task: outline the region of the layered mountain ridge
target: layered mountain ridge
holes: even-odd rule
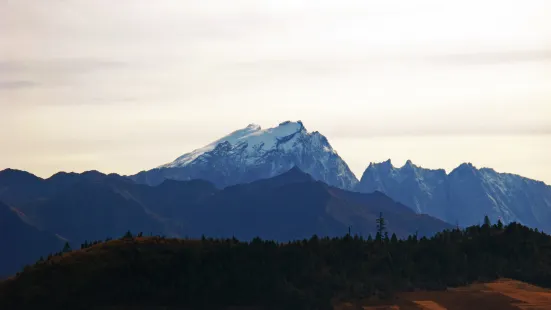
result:
[[[167,180],[156,186],[138,184],[125,177],[91,172],[81,174],[61,173],[47,179],[42,179],[23,171],[12,170],[0,172],[0,200],[9,201],[10,207],[0,211],[9,215],[0,217],[0,229],[3,233],[0,239],[0,252],[13,251],[9,244],[20,250],[31,248],[22,261],[29,262],[62,249],[60,245],[55,243],[43,248],[33,242],[26,241],[25,235],[40,231],[50,236],[55,234],[77,247],[83,242],[121,236],[128,230],[135,233],[198,238],[202,236],[229,238],[233,236],[242,240],[249,240],[255,237],[284,241],[308,238],[315,234],[319,236],[343,236],[351,226],[354,233],[364,236],[376,233],[376,219],[383,211],[389,231],[403,237],[417,232],[421,235],[430,235],[447,228],[452,228],[449,224],[430,216],[417,214],[407,207],[380,193],[362,194],[339,189],[318,181],[295,166],[288,171],[268,179],[218,188],[208,181],[198,180],[183,181]],[[0,269],[0,274],[15,273],[20,266],[9,262],[0,255],[0,266],[8,266],[5,270]],[[23,234],[21,227],[31,232]],[[5,238],[11,242],[1,242]],[[24,184],[34,184],[28,187]]]

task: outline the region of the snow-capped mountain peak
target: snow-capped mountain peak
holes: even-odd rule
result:
[[[209,180],[221,187],[271,177],[284,172],[296,166],[316,179],[337,187],[348,189],[352,189],[358,181],[345,162],[341,159],[325,137],[318,132],[308,132],[304,125],[301,121],[285,121],[275,127],[264,129],[258,125],[251,124],[244,128],[235,131],[201,148],[194,150],[179,157],[175,160],[150,171],[143,172],[133,177],[136,181],[153,185],[157,184],[167,178],[180,180],[184,179],[200,178]]]
[[[233,132],[203,147],[178,157],[175,161],[161,166],[158,168],[172,168],[185,166],[191,163],[202,155],[212,151],[219,145],[226,142],[233,148],[245,148],[249,155],[265,153],[275,150],[284,143],[292,139],[298,134],[302,133],[307,134],[305,127],[301,121],[294,122],[286,121],[273,128],[262,129],[258,124],[250,124],[244,128]]]

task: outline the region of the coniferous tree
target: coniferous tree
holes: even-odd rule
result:
[[[65,253],[73,251],[72,250],[69,243],[67,242],[66,242],[63,248],[61,253]]]
[[[484,219],[484,223],[483,227],[485,228],[489,228],[491,227],[491,223],[489,218],[488,215],[485,215]]]
[[[132,233],[128,230],[125,234],[124,233],[123,239],[132,239],[133,237]]]
[[[386,223],[382,213],[381,211],[379,217],[376,221],[377,225],[377,235],[376,239],[379,241],[381,241],[386,230]]]
[[[386,228],[386,223],[384,218],[382,212],[380,212],[380,216],[379,217],[376,221],[377,225],[377,231],[382,235]]]

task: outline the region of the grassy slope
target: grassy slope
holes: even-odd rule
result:
[[[510,310],[529,309],[538,310],[551,309],[551,290],[510,279],[501,279],[487,283],[477,283],[462,287],[448,289],[444,291],[423,291],[399,293],[393,301],[385,301],[377,302],[369,301],[343,302],[336,305],[335,310],[356,310],[359,306],[365,310],[381,310],[385,309],[402,310],[473,310],[477,309],[496,310]]]

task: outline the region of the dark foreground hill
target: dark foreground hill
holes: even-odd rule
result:
[[[551,237],[512,222],[509,226],[495,225],[472,226],[464,230],[444,231],[429,239],[412,236],[402,241],[394,237],[371,240],[349,236],[331,239],[313,237],[307,240],[283,244],[257,239],[245,243],[232,239],[204,239],[200,240],[166,239],[159,237],[134,238],[130,237],[98,244],[50,258],[28,267],[15,277],[0,283],[0,309],[166,309],[227,309],[231,307],[256,307],[260,309],[329,309],[341,300],[355,300],[394,299],[395,293],[419,289],[438,290],[479,281],[489,281],[502,277],[517,279],[547,287],[551,286]]]

